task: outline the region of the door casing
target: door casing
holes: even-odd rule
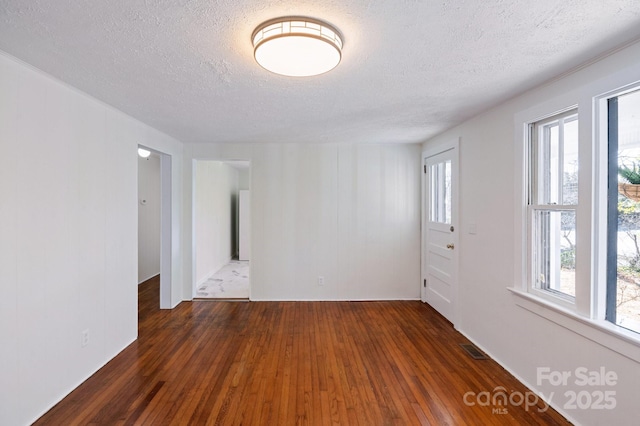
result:
[[[459,240],[460,230],[459,209],[459,164],[460,138],[455,138],[440,144],[429,147],[423,151],[422,156],[423,177],[422,180],[422,210],[421,221],[422,239],[421,274],[422,278],[421,287],[421,300],[427,304],[426,295],[427,263],[429,260],[427,256],[428,220],[429,197],[428,176],[424,170],[426,169],[427,159],[451,150],[452,169],[451,173],[452,185],[452,198],[451,225],[455,230],[451,235],[451,240],[454,247],[452,251],[451,264],[451,290],[452,312],[450,320],[455,328],[459,323],[459,253],[460,249]]]

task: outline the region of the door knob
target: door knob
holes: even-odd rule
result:
[[[446,247],[448,249],[452,249],[450,250],[454,249],[454,244],[447,244]]]

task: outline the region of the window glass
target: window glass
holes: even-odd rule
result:
[[[429,209],[430,213],[429,217],[431,222],[435,222],[449,224],[451,223],[451,161],[449,160],[433,164],[429,168],[429,174],[430,202]]]
[[[561,204],[578,205],[578,122],[577,115],[574,119],[565,121],[564,126],[564,134],[563,171],[562,192],[563,196]]]
[[[571,298],[575,297],[575,248],[576,244],[575,211],[561,211],[535,210],[534,222],[533,275],[535,288],[551,292],[559,296]]]
[[[609,185],[608,201],[609,205],[608,232],[607,299],[607,319],[616,324],[640,333],[640,90],[609,99],[609,155],[610,181],[612,176],[615,181],[613,185]]]
[[[542,291],[551,296],[562,299],[566,302],[574,303],[576,291],[575,271],[576,257],[576,211],[578,203],[578,119],[576,109],[531,124],[531,132],[529,166],[531,171],[529,186],[530,190],[529,219],[531,225],[529,234],[530,260],[529,287],[537,291]]]
[[[533,148],[537,155],[536,161],[537,165],[536,181],[537,189],[537,200],[538,204],[576,205],[578,200],[578,122],[577,115],[573,114],[568,116],[534,124],[537,135],[537,146]]]

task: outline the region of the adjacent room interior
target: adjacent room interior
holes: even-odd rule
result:
[[[250,162],[239,160],[217,161],[201,160],[195,162],[194,173],[194,221],[193,236],[195,243],[195,281],[194,298],[201,299],[248,300],[250,296],[250,191],[249,187],[250,175]]]
[[[159,286],[161,269],[161,167],[159,154],[148,150],[143,147],[138,147],[138,161],[138,286],[150,280],[156,281]]]

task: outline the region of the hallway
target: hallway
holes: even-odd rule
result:
[[[197,288],[196,298],[233,299],[248,299],[250,294],[249,291],[249,261],[232,260]]]

